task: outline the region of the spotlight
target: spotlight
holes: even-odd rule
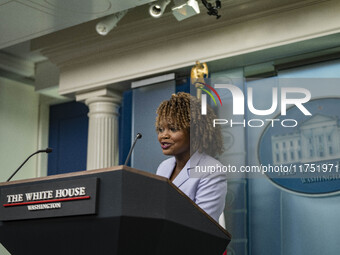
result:
[[[149,11],[150,15],[155,18],[158,18],[162,16],[166,8],[166,7],[170,2],[170,0],[160,0],[150,6]]]
[[[175,1],[177,2],[176,6],[172,8],[172,10],[173,14],[178,21],[180,21],[193,16],[200,13],[200,8],[199,10],[198,2],[195,0],[187,0],[185,1]]]
[[[117,24],[123,17],[127,12],[127,10],[125,10],[120,12],[119,12],[106,17],[99,22],[96,26],[96,29],[97,33],[103,36],[107,35]]]

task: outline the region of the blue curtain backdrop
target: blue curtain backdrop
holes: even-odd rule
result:
[[[88,108],[85,104],[76,102],[71,102],[50,106],[49,146],[49,147],[53,148],[53,152],[49,154],[48,161],[48,175],[52,175],[77,171],[86,170],[87,148],[88,124]]]

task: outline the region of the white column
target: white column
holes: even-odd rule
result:
[[[92,93],[86,95],[85,98],[81,96],[77,99],[85,99],[85,103],[89,108],[89,122],[88,139],[87,162],[87,170],[97,169],[110,167],[118,164],[118,114],[119,104],[121,100],[120,96],[111,92],[103,96],[96,93],[92,94]]]

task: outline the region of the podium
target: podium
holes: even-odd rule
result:
[[[79,172],[24,180],[5,183],[0,183],[0,241],[7,250],[13,255],[29,254],[42,255],[58,254],[83,255],[90,254],[135,255],[139,254],[152,255],[179,255],[183,254],[222,255],[232,236],[166,178],[124,166],[118,166],[112,168]]]

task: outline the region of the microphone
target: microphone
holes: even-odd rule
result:
[[[129,153],[127,157],[124,165],[126,166],[131,156],[132,150],[133,150],[138,139],[142,138],[142,134],[141,133],[137,133],[137,134],[134,140],[133,144],[130,149]]]
[[[30,155],[18,168],[7,180],[6,182],[9,182],[22,167],[30,158],[36,154],[41,153],[43,152],[48,153],[52,152],[52,149],[51,148],[47,148],[44,150],[39,150]]]

